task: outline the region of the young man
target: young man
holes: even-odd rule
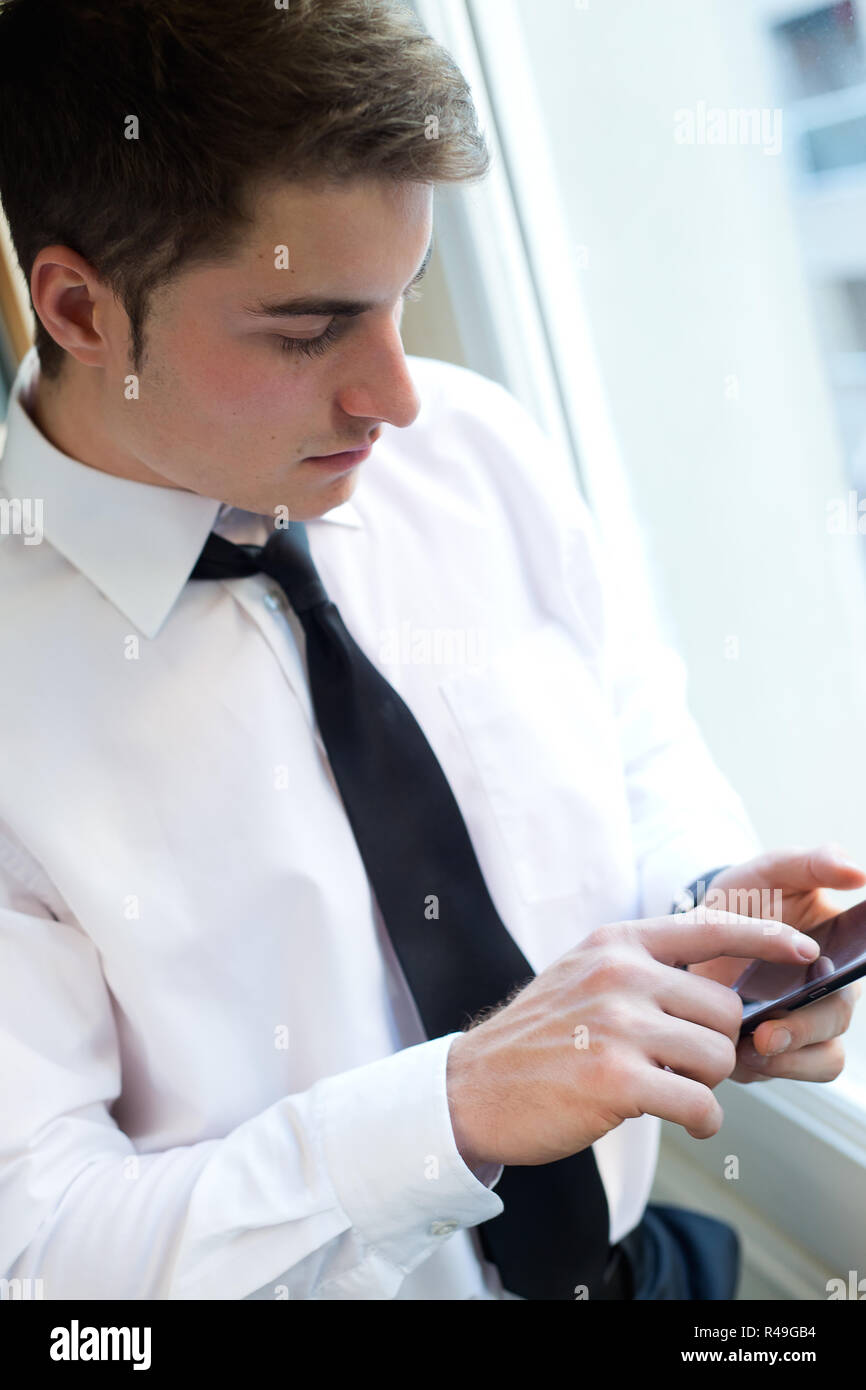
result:
[[[37,340],[15,381],[1,479],[8,519],[39,516],[38,530],[8,524],[0,545],[4,677],[0,687],[0,1068],[0,1267],[7,1278],[41,1278],[45,1298],[434,1298],[691,1296],[645,1288],[637,1265],[662,1116],[705,1138],[722,1122],[713,1088],[724,1078],[837,1076],[855,989],[792,1015],[789,1052],[769,1062],[771,1027],[737,1048],[740,1004],[728,985],[748,959],[794,960],[800,932],[736,913],[668,915],[681,886],[721,862],[714,888],[782,887],[786,922],[808,928],[832,912],[821,887],[854,888],[866,875],[824,851],[763,855],[741,805],[715,767],[684,705],[677,659],[628,619],[565,461],[504,388],[453,365],[403,356],[400,313],[429,256],[434,185],[480,177],[488,163],[465,84],[448,57],[393,0],[212,0],[10,0],[0,10],[0,192],[37,317]]]

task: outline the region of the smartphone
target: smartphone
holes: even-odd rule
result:
[[[808,932],[821,945],[821,954],[811,963],[791,964],[754,961],[732,985],[743,999],[743,1014],[740,1038],[751,1034],[761,1022],[804,1006],[866,974],[866,899]]]

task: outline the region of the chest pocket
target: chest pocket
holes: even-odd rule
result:
[[[497,823],[522,897],[531,903],[593,892],[622,856],[629,829],[620,755],[613,718],[597,679],[575,643],[562,628],[552,622],[522,635],[480,673],[458,673],[440,682],[440,689],[460,729],[472,765]]]

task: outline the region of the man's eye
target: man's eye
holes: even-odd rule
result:
[[[340,334],[340,327],[337,320],[333,320],[324,332],[316,338],[308,339],[294,338],[278,335],[278,338],[282,352],[298,353],[304,356],[312,356],[319,355],[326,351],[329,345]]]

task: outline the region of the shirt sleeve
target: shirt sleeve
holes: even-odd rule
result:
[[[616,728],[628,798],[633,855],[638,877],[641,916],[668,915],[682,888],[710,866],[738,863],[761,852],[762,844],[739,796],[719,769],[687,703],[687,672],[681,656],[662,632],[643,554],[637,544],[610,546],[580,490],[570,458],[537,423],[523,404],[502,386],[475,377],[473,398],[486,399],[486,417],[497,439],[496,468],[508,478],[508,499],[526,567],[537,575],[551,612],[562,614],[602,685]],[[622,518],[624,532],[638,541],[640,532],[630,513]],[[502,470],[501,457],[508,457],[509,470]]]
[[[112,1118],[111,1107],[121,1093],[121,1060],[110,995],[95,946],[77,921],[60,919],[32,890],[40,871],[18,849],[0,840],[0,1265],[3,1277],[41,1279],[45,1299],[243,1299],[277,1278],[290,1298],[393,1298],[404,1278],[454,1232],[501,1214],[504,1202],[463,1163],[454,1139],[444,1080],[452,1033],[318,1082],[304,1092],[288,1095],[222,1137],[156,1152],[140,1152]],[[502,1170],[489,1167],[480,1175],[494,1183]]]

